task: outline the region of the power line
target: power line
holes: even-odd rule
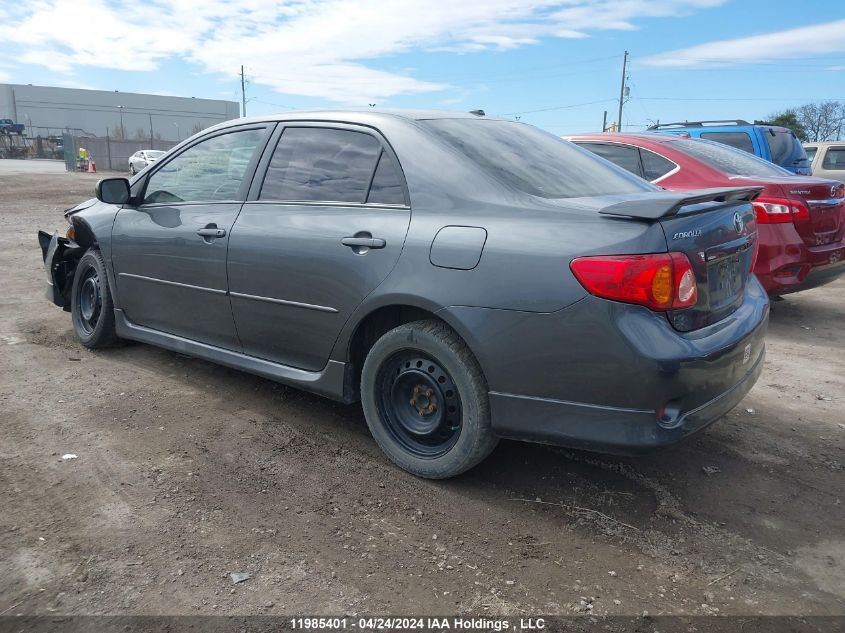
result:
[[[617,102],[617,99],[613,98],[609,99],[605,99],[581,103],[564,105],[532,110],[516,112],[503,113],[501,116],[510,116],[526,114],[530,114],[550,111],[574,108],[584,106],[598,104],[600,103]]]
[[[704,102],[725,102],[748,101],[752,102],[759,101],[802,101],[806,102],[817,101],[844,101],[845,97],[824,98],[810,97],[788,97],[766,98],[694,98],[672,97],[632,97],[632,99],[655,101],[681,101]]]

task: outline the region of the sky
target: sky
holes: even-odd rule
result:
[[[624,51],[629,51],[628,77],[629,97],[624,105],[623,129],[638,130],[653,122],[711,119],[755,119],[814,100],[845,100],[845,3],[841,0],[674,0],[105,0],[0,0],[0,13],[8,17],[0,26],[0,82],[113,90],[241,101],[240,66],[245,67],[247,114],[256,115],[296,109],[395,108],[482,109],[491,114],[520,119],[557,134],[600,130],[605,109],[609,121],[616,121]]]

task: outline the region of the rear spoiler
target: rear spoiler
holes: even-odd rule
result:
[[[697,205],[705,205],[695,210],[690,208],[690,212],[700,212],[729,203],[752,202],[761,192],[763,187],[730,187],[695,190],[688,192],[667,192],[658,196],[632,200],[611,205],[601,209],[600,214],[649,220],[655,220],[676,215],[682,208]]]

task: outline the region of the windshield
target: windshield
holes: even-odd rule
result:
[[[147,151],[146,154],[149,158],[158,158],[164,155],[166,153],[163,151]]]
[[[792,169],[798,166],[807,166],[809,161],[806,152],[798,140],[790,130],[780,130],[769,129],[764,135],[770,147],[773,162],[788,169]]]
[[[477,164],[493,178],[523,192],[546,198],[569,198],[654,191],[656,188],[571,143],[529,125],[513,122],[476,119],[432,119],[419,122]]]
[[[672,142],[671,146],[696,158],[725,174],[757,177],[790,176],[794,174],[770,162],[759,158],[744,151],[716,142],[698,139],[679,139]]]

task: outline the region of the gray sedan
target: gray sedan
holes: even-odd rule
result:
[[[227,122],[187,140],[131,182],[120,178],[101,180],[95,198],[69,211],[67,235],[40,233],[51,300],[71,312],[74,331],[83,345],[98,349],[128,338],[218,362],[348,403],[360,401],[373,437],[393,462],[416,475],[433,478],[453,477],[485,459],[501,437],[625,452],[673,443],[717,420],[741,400],[761,373],[768,308],[767,296],[752,273],[757,231],[751,203],[759,189],[733,188],[680,193],[664,191],[565,141],[524,124],[459,112],[307,112]]]

